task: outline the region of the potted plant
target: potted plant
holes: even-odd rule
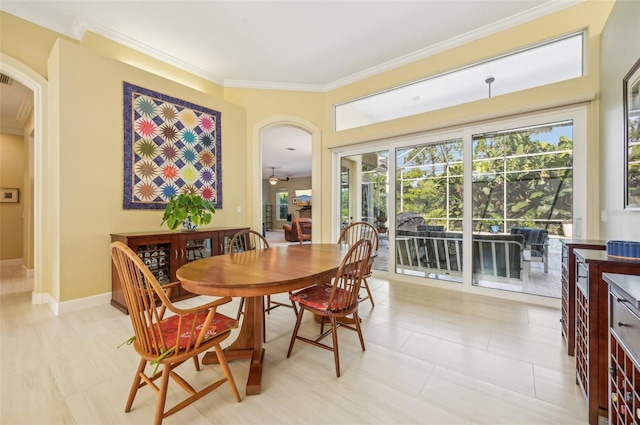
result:
[[[213,214],[215,214],[215,207],[213,202],[206,200],[197,194],[187,193],[183,193],[177,196],[172,196],[166,205],[161,226],[166,222],[169,229],[176,230],[181,223],[186,230],[195,230],[199,224],[205,225],[211,222]]]

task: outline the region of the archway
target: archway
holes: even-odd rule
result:
[[[33,223],[34,287],[32,298],[32,304],[40,304],[48,302],[48,295],[44,287],[43,277],[45,273],[44,258],[44,195],[44,168],[43,161],[44,143],[46,131],[46,108],[48,83],[45,79],[31,68],[12,57],[0,52],[0,71],[29,88],[34,94],[34,124],[33,147]]]
[[[253,171],[253,176],[250,177],[253,187],[262,187],[262,132],[271,127],[285,125],[294,126],[307,132],[311,135],[312,149],[312,193],[313,203],[312,218],[314,219],[313,234],[313,240],[320,240],[321,230],[321,226],[320,213],[322,209],[321,188],[321,138],[320,129],[312,123],[308,121],[297,117],[289,116],[281,116],[265,119],[254,126],[251,157],[249,169]],[[262,229],[262,191],[255,190],[251,201],[252,213],[252,228],[257,229]]]

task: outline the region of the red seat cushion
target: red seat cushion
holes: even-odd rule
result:
[[[329,299],[333,286],[332,284],[327,283],[310,287],[289,296],[291,300],[312,308],[320,310],[327,310],[328,308]],[[347,295],[345,289],[338,288],[338,292],[334,298],[333,305],[331,306],[331,310],[341,310],[349,306],[338,304],[342,301],[347,299]],[[342,292],[344,295],[340,296]]]
[[[163,347],[167,349],[175,346],[177,338],[180,337],[179,346],[180,349],[184,349],[188,346],[194,346],[203,324],[210,310],[204,310],[196,314],[190,314],[182,315],[181,329],[178,330],[180,315],[174,315],[163,320],[158,323],[162,330],[167,347]],[[210,325],[205,334],[203,341],[210,339],[216,335],[237,327],[239,322],[235,319],[216,313],[213,318]],[[191,330],[195,321],[196,325],[193,332]],[[156,335],[159,339],[159,333],[156,328]]]

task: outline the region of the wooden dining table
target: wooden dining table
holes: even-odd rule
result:
[[[349,246],[337,244],[317,244],[313,243],[277,246],[259,250],[254,250],[210,257],[194,261],[184,265],[178,269],[176,275],[185,289],[193,293],[201,295],[246,297],[244,317],[237,339],[224,350],[228,361],[243,359],[251,359],[246,391],[247,395],[260,394],[264,352],[263,341],[264,295],[268,295],[293,291],[317,284],[328,282],[334,277]],[[213,351],[203,357],[203,364],[217,363],[217,357]]]

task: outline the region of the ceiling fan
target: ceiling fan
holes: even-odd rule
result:
[[[280,181],[289,181],[289,177],[282,179],[275,176],[275,167],[271,167],[272,169],[272,175],[268,178],[269,182],[271,185],[275,185]]]

